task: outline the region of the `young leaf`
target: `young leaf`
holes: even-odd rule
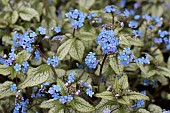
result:
[[[10,85],[14,83],[11,83],[13,82],[7,81],[2,84],[0,84],[0,99],[6,97],[13,95],[15,95],[15,92],[10,90]]]
[[[97,36],[92,33],[88,32],[81,32],[77,34],[77,36],[80,40],[85,41],[90,41],[95,40]]]
[[[71,48],[70,49],[69,53],[72,58],[81,62],[82,60],[85,48],[83,43],[79,40],[75,40],[72,44]]]
[[[74,106],[77,111],[82,112],[91,112],[95,110],[95,108],[90,104],[82,98],[78,97],[75,96],[74,99]]]
[[[51,69],[48,65],[44,64],[45,65],[42,65],[36,68],[33,68],[28,70],[28,76],[24,82],[19,85],[19,87],[23,89],[23,88],[35,86],[40,84],[46,81],[48,78],[52,73]]]
[[[105,92],[95,94],[95,96],[106,100],[113,100],[114,98],[112,92],[108,91],[103,91]]]
[[[127,96],[123,96],[119,98],[118,97],[117,102],[121,104],[130,105],[130,100]]]
[[[66,55],[67,55],[70,50],[71,47],[74,40],[75,39],[69,39],[61,45],[58,49],[58,58],[59,56],[60,60],[63,60]]]
[[[136,92],[128,92],[127,95],[129,99],[134,100],[140,100],[144,99],[145,100],[149,100],[149,97],[140,93]]]

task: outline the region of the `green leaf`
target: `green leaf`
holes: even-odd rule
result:
[[[107,62],[105,62],[102,69],[102,74],[106,72],[109,67],[109,63]],[[99,75],[100,71],[101,65],[99,65],[98,64],[97,69],[95,72],[96,75]]]
[[[62,94],[60,95],[67,95],[65,83],[64,85],[64,82],[60,79],[58,77],[57,81],[57,85],[60,85],[61,89],[60,93]]]
[[[52,73],[51,69],[47,64],[43,64],[45,65],[42,65],[36,68],[29,69],[28,72],[28,76],[24,82],[19,85],[19,87],[23,89],[23,88],[35,86],[41,84],[47,80],[48,78]]]
[[[154,76],[155,80],[159,81],[163,87],[164,86],[165,86],[169,84],[168,80],[169,79],[164,76],[165,75],[160,74],[157,72],[158,75]]]
[[[132,46],[131,45],[127,39],[124,35],[120,35],[120,40],[121,38],[120,44],[128,46]]]
[[[113,96],[112,92],[108,91],[103,91],[105,92],[95,94],[95,96],[106,100],[113,100],[114,99]]]
[[[137,113],[151,113],[145,109],[142,109],[142,108],[138,110]]]
[[[96,39],[96,35],[90,32],[81,32],[76,35],[80,40],[85,41],[91,41]]]
[[[10,74],[11,67],[7,67],[3,65],[0,65],[0,74],[6,76]]]
[[[59,100],[50,99],[50,100],[45,101],[41,103],[39,107],[42,108],[51,108],[60,103]]]
[[[129,99],[134,100],[140,100],[144,99],[145,100],[149,100],[149,97],[140,93],[136,92],[128,92],[127,95],[129,98]]]
[[[52,108],[50,109],[48,113],[64,113],[64,108],[63,110],[64,106],[63,104],[58,104],[56,105]]]
[[[95,0],[78,0],[78,2],[80,6],[85,8],[88,9],[95,3]]]
[[[63,60],[66,55],[67,55],[70,50],[71,47],[74,40],[75,39],[69,39],[61,45],[58,49],[58,58],[59,56],[60,60]]]
[[[11,19],[11,23],[14,24],[17,22],[19,16],[17,11],[15,9],[12,13]]]
[[[74,106],[77,111],[82,112],[91,112],[95,110],[95,108],[90,104],[82,98],[75,96],[74,99]]]
[[[121,75],[122,75],[122,74],[124,67],[119,63],[121,62],[117,61],[117,59],[111,55],[110,54],[109,63],[111,67],[114,71],[116,74]]]
[[[159,49],[157,49],[154,53],[155,59],[153,60],[157,59],[155,60],[159,63],[163,63],[164,62],[164,58],[161,50]],[[151,47],[151,52],[153,52],[156,48],[157,47],[153,47],[152,49]]]
[[[138,63],[136,63],[137,65],[145,75],[147,75],[147,71],[142,64]]]
[[[148,107],[148,110],[153,113],[162,113],[162,111],[161,107],[158,106],[154,104],[150,104]]]
[[[151,8],[151,12],[152,16],[156,16],[161,17],[164,11],[164,7],[160,4],[158,5],[153,5]],[[157,11],[156,12],[156,10],[157,10]]]
[[[120,84],[122,89],[127,89],[129,87],[128,78],[126,74],[124,74],[119,80],[119,84]]]
[[[119,98],[118,97],[117,102],[121,104],[130,105],[130,100],[128,96],[123,96]]]
[[[156,72],[160,75],[163,75],[170,78],[170,69],[169,69],[165,67],[158,67],[159,71]]]
[[[114,79],[113,88],[116,94],[117,93],[118,93],[120,89],[120,83],[119,85],[118,77],[117,77]]]
[[[17,54],[15,63],[21,64],[25,61],[27,61],[30,57],[32,55],[25,50],[24,50],[22,51]]]
[[[10,89],[10,85],[14,83],[13,82],[7,81],[2,84],[0,84],[0,99],[6,97],[13,95],[15,95],[15,91],[11,91]]]
[[[38,13],[35,9],[26,7],[22,7],[20,10],[19,15],[21,18],[22,19],[26,21],[31,21],[32,18],[36,17],[36,18],[39,23],[40,19],[39,14]]]
[[[69,53],[72,58],[81,62],[82,60],[85,48],[83,43],[79,40],[75,40],[72,44],[71,48],[70,49]]]
[[[67,72],[63,69],[55,69],[56,72],[59,78],[63,77],[66,73]]]

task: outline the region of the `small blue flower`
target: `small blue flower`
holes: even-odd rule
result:
[[[137,28],[138,26],[138,22],[131,20],[133,21],[130,21],[128,25],[129,25],[130,28]]]
[[[61,91],[61,87],[58,85],[53,85],[53,89],[57,92]]]
[[[98,63],[98,61],[95,56],[95,53],[89,52],[90,53],[86,56],[85,61],[86,65],[91,69],[97,68],[96,67]]]
[[[67,101],[67,96],[60,96],[60,97],[59,101],[63,104],[65,104]]]
[[[159,44],[163,42],[162,38],[154,38],[154,42],[158,44]]]
[[[39,31],[41,35],[45,35],[46,33],[46,29],[42,27],[39,27],[37,30]]]
[[[10,84],[10,90],[12,91],[16,91],[17,89],[17,88],[16,84],[12,84],[11,86]]]
[[[73,100],[73,97],[70,95],[67,96],[67,101],[69,102]]]
[[[27,67],[29,66],[29,63],[26,61],[22,63],[22,66]]]
[[[87,90],[86,88],[86,94],[91,97],[93,97],[91,96],[95,93],[91,90],[93,89],[88,88]]]
[[[140,19],[140,15],[135,15],[134,18],[135,20],[139,20]]]
[[[49,66],[52,62],[51,58],[48,58],[46,62]]]
[[[76,78],[74,78],[76,74],[76,73],[77,72],[73,71],[69,74],[68,78],[68,82],[72,83],[73,81],[74,83],[74,79]]]
[[[104,12],[107,13],[112,13],[116,11],[117,7],[113,5],[108,5],[110,6],[106,6],[104,9]]]
[[[89,19],[87,20],[91,20],[93,17],[97,17],[98,16],[97,13],[89,13],[87,17]]]
[[[62,32],[61,31],[60,27],[55,27],[54,30],[56,33]]]
[[[145,86],[148,86],[150,84],[150,80],[146,79],[143,81],[143,82]]]
[[[107,108],[103,110],[103,113],[112,113],[110,112],[112,111]]]
[[[137,63],[144,64],[150,64],[150,60],[148,56],[146,54],[144,59],[144,57],[140,58],[136,58],[134,61]]]
[[[34,60],[35,59],[37,62],[40,58],[40,53],[37,49],[34,54],[35,54]]]
[[[21,65],[16,63],[14,66],[15,71],[20,71],[21,69]]]

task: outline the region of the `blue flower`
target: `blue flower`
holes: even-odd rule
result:
[[[56,33],[62,32],[61,31],[60,27],[55,27],[54,30]]]
[[[67,101],[69,102],[73,100],[73,97],[70,95],[67,96]]]
[[[98,61],[95,56],[95,53],[89,52],[90,53],[86,56],[85,61],[86,65],[91,69],[97,68],[96,67],[98,63]]]
[[[106,6],[104,9],[104,12],[107,13],[112,13],[116,11],[117,7],[113,5],[108,5],[110,6]]]
[[[39,27],[37,30],[39,31],[41,35],[45,35],[46,33],[46,29],[42,27]]]
[[[142,32],[137,30],[133,30],[132,33],[133,34],[135,39],[136,39],[136,37],[139,37],[137,36],[142,37]]]
[[[10,90],[12,91],[16,91],[17,89],[17,88],[16,84],[12,84],[11,86],[10,84]]]
[[[120,59],[120,64],[126,66],[131,62],[132,62],[134,58],[134,54],[132,52],[129,47],[128,48],[124,48],[123,52],[120,52],[118,56],[119,61]]]
[[[93,97],[91,96],[95,93],[91,90],[93,89],[88,88],[87,90],[86,88],[86,94],[91,97]]]
[[[154,43],[155,43],[159,44],[163,42],[162,38],[154,38]]]
[[[70,24],[71,23],[73,28],[76,29],[77,29],[83,26],[84,21],[86,17],[86,14],[79,10],[75,9],[73,10],[69,10],[71,11],[65,14],[67,18],[71,19],[70,20]]]
[[[87,20],[91,20],[93,17],[97,17],[98,16],[97,13],[89,13],[87,17],[89,19]]]
[[[61,91],[61,87],[58,85],[53,85],[53,89],[57,92]]]
[[[150,84],[150,80],[146,79],[143,81],[143,82],[145,86],[148,86]]]
[[[144,64],[150,64],[150,60],[148,56],[146,54],[144,59],[144,57],[140,58],[136,58],[134,61],[137,63]]]
[[[15,71],[20,71],[21,69],[21,65],[16,63],[14,66]]]
[[[48,58],[46,62],[48,65],[53,65],[51,66],[55,67],[59,65],[59,62],[60,58],[56,56],[53,56],[53,59],[49,58]]]
[[[65,104],[67,101],[67,96],[60,96],[60,97],[59,101],[63,104]]]
[[[138,26],[138,22],[131,20],[133,21],[130,21],[128,25],[129,25],[130,28],[137,28]]]
[[[140,15],[135,15],[134,18],[135,20],[139,20],[140,19]]]
[[[37,62],[40,58],[40,53],[37,49],[34,54],[35,54],[34,60],[35,59]]]
[[[14,107],[13,113],[21,113],[19,112],[23,113],[26,113],[28,109],[27,104],[29,104],[29,100],[27,98],[25,101],[23,97],[22,97],[20,102],[15,104],[15,109]]]
[[[148,21],[152,20],[152,17],[146,14],[144,16],[143,14],[143,19],[147,20]]]
[[[46,62],[49,66],[52,62],[51,58],[48,58]]]
[[[125,9],[124,11],[124,15],[125,17],[129,17],[130,13],[129,10]]]
[[[112,113],[110,112],[112,111],[107,108],[103,110],[103,113]]]
[[[119,41],[118,38],[115,38],[115,34],[116,35],[113,30],[109,30],[103,29],[101,33],[99,35],[96,40],[97,43],[102,46],[102,49],[105,54],[112,53],[118,52],[117,51],[117,46],[119,45]]]
[[[74,79],[76,78],[74,78],[76,74],[75,71],[73,71],[69,74],[68,79],[69,84],[70,83],[74,82]]]

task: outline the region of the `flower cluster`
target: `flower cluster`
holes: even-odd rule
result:
[[[114,31],[113,30],[109,30],[103,29],[101,33],[99,35],[96,40],[97,44],[101,45],[102,47],[103,52],[106,54],[110,53],[114,53],[117,52],[117,46],[119,45],[119,41],[118,38],[115,38],[115,34],[116,35]]]
[[[97,68],[96,67],[98,63],[98,61],[95,56],[95,53],[91,52],[88,52],[90,53],[86,56],[85,61],[86,65],[91,69]]]
[[[20,102],[15,104],[15,109],[14,107],[13,113],[21,113],[19,112],[23,113],[26,113],[28,109],[27,104],[29,104],[29,100],[28,99],[24,100],[24,97],[22,97]]]
[[[123,52],[120,52],[118,56],[119,61],[120,59],[120,64],[126,66],[131,62],[132,62],[134,58],[134,54],[132,52],[129,47],[128,48],[124,48]]]
[[[148,56],[146,54],[144,59],[144,57],[140,58],[136,58],[134,61],[137,63],[144,64],[150,64],[150,60]]]
[[[22,63],[22,67],[21,66],[20,64],[16,63],[14,66],[14,68],[16,72],[21,70],[21,68],[22,68],[22,72],[25,73],[27,72],[29,65],[30,64],[26,61]]]
[[[53,86],[49,88],[48,93],[52,95],[51,96],[55,99],[59,99],[60,98],[59,93],[60,90],[61,92],[61,87],[58,85],[53,85]]]
[[[141,106],[145,104],[145,102],[142,98],[142,100],[138,100],[136,104],[132,107],[137,108],[143,107]],[[146,95],[146,91],[145,90],[143,91],[139,92],[144,95]]]
[[[7,56],[5,53],[4,58],[6,58],[8,59],[4,59],[6,60],[2,59],[2,62],[6,67],[11,66],[16,59],[15,48],[13,45],[11,48],[11,52],[9,54],[9,58],[7,58]]]
[[[98,16],[97,13],[89,13],[87,16],[88,20],[90,20],[94,17],[97,17]]]
[[[74,82],[75,77],[76,73],[77,72],[73,71],[69,74],[68,78],[68,82],[66,83],[70,83]]]
[[[60,58],[56,56],[53,56],[53,59],[52,59],[49,57],[46,62],[48,65],[53,65],[51,66],[55,67],[59,65],[59,62]]]
[[[65,14],[68,19],[69,17],[70,21],[70,22],[73,28],[76,29],[77,29],[83,26],[84,21],[86,17],[86,14],[79,10],[75,9],[73,10],[72,10],[69,12]]]
[[[32,44],[34,43],[35,39],[36,35],[37,37],[36,33],[30,30],[26,32],[25,32],[22,34],[15,32],[13,38],[14,36],[13,40],[14,38],[13,45],[14,43],[14,47],[21,47],[26,50],[26,51],[30,53],[31,52],[33,51]]]

